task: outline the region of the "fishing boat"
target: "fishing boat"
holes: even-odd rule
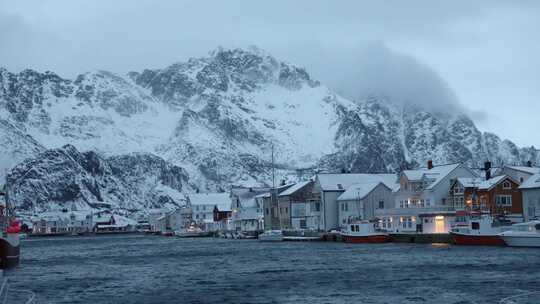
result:
[[[514,247],[540,247],[540,221],[538,220],[522,223],[512,225],[512,230],[501,233],[500,236],[505,243],[509,246]]]
[[[0,196],[4,196],[4,201],[2,205],[0,202],[0,269],[5,269],[15,267],[19,265],[20,247],[20,237],[21,229],[19,221],[16,220],[11,209],[5,192],[0,191]]]
[[[258,240],[264,242],[280,242],[284,240],[283,234],[281,230],[268,230],[258,235]]]
[[[176,237],[185,238],[205,237],[209,237],[211,233],[202,230],[201,228],[192,225],[188,227],[187,228],[175,231],[174,234]]]
[[[346,229],[340,233],[343,238],[344,242],[349,243],[384,243],[388,242],[392,239],[387,232],[379,229],[376,227],[376,223],[365,220],[363,221],[359,221],[353,222],[347,225]]]
[[[459,245],[497,246],[503,246],[505,245],[504,241],[500,238],[499,234],[504,231],[509,229],[512,226],[494,225],[494,220],[492,216],[488,214],[467,214],[467,220],[462,223],[456,223],[451,229],[450,234],[452,237],[454,244]]]

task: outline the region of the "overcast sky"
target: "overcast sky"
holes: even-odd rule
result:
[[[27,68],[54,71],[67,78],[88,70],[103,69],[120,73],[147,68],[158,68],[192,57],[204,56],[219,45],[226,47],[245,47],[256,44],[280,59],[303,66],[316,78],[347,95],[354,97],[369,90],[380,91],[397,99],[409,100],[448,111],[463,110],[474,119],[481,130],[493,132],[522,146],[540,145],[540,1],[313,1],[127,1],[46,1],[0,0],[0,65],[14,72]]]

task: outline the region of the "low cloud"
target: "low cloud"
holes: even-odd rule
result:
[[[329,83],[339,92],[350,99],[360,100],[372,95],[385,97],[394,103],[415,105],[431,111],[440,112],[464,112],[464,108],[459,102],[453,91],[437,72],[410,56],[393,51],[381,43],[374,43],[360,50],[352,56],[346,56],[350,61],[347,66],[339,69],[343,72],[335,79],[328,79]]]

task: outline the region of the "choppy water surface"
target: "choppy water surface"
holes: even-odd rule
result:
[[[22,244],[23,258],[21,266],[7,274],[13,288],[31,289],[36,293],[40,303],[461,303],[498,303],[504,298],[540,291],[540,250],[528,249],[401,244],[372,245],[333,243],[262,243],[250,240],[203,239],[181,239],[169,237],[131,235],[121,236],[35,239],[25,240]],[[502,303],[540,303],[540,293],[506,300]]]

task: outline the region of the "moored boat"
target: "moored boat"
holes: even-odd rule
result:
[[[540,247],[540,221],[538,220],[512,225],[512,230],[501,233],[500,236],[507,245],[513,247]]]
[[[186,238],[205,237],[209,237],[211,233],[202,230],[201,228],[193,226],[191,226],[185,229],[174,231],[174,236],[182,238]]]
[[[0,227],[1,225],[0,234],[0,269],[3,269],[15,267],[19,265],[20,248],[20,236],[21,230],[20,223],[13,216],[9,207],[7,196],[5,192],[0,192],[0,196],[4,196],[5,200],[4,199],[5,204],[0,205]]]
[[[494,225],[493,217],[488,214],[478,214],[476,215],[468,215],[466,223],[459,223],[453,226],[450,232],[454,244],[459,245],[497,246],[503,246],[505,245],[504,241],[500,238],[499,234],[505,230],[510,229],[510,226],[506,226]]]
[[[264,231],[264,232],[258,235],[258,237],[259,241],[268,242],[279,242],[283,241],[283,234],[281,230],[267,230],[269,231]]]
[[[392,239],[387,232],[382,230],[377,229],[376,223],[368,221],[361,221],[349,224],[345,230],[341,232],[344,242],[349,243],[384,243],[388,242]]]

